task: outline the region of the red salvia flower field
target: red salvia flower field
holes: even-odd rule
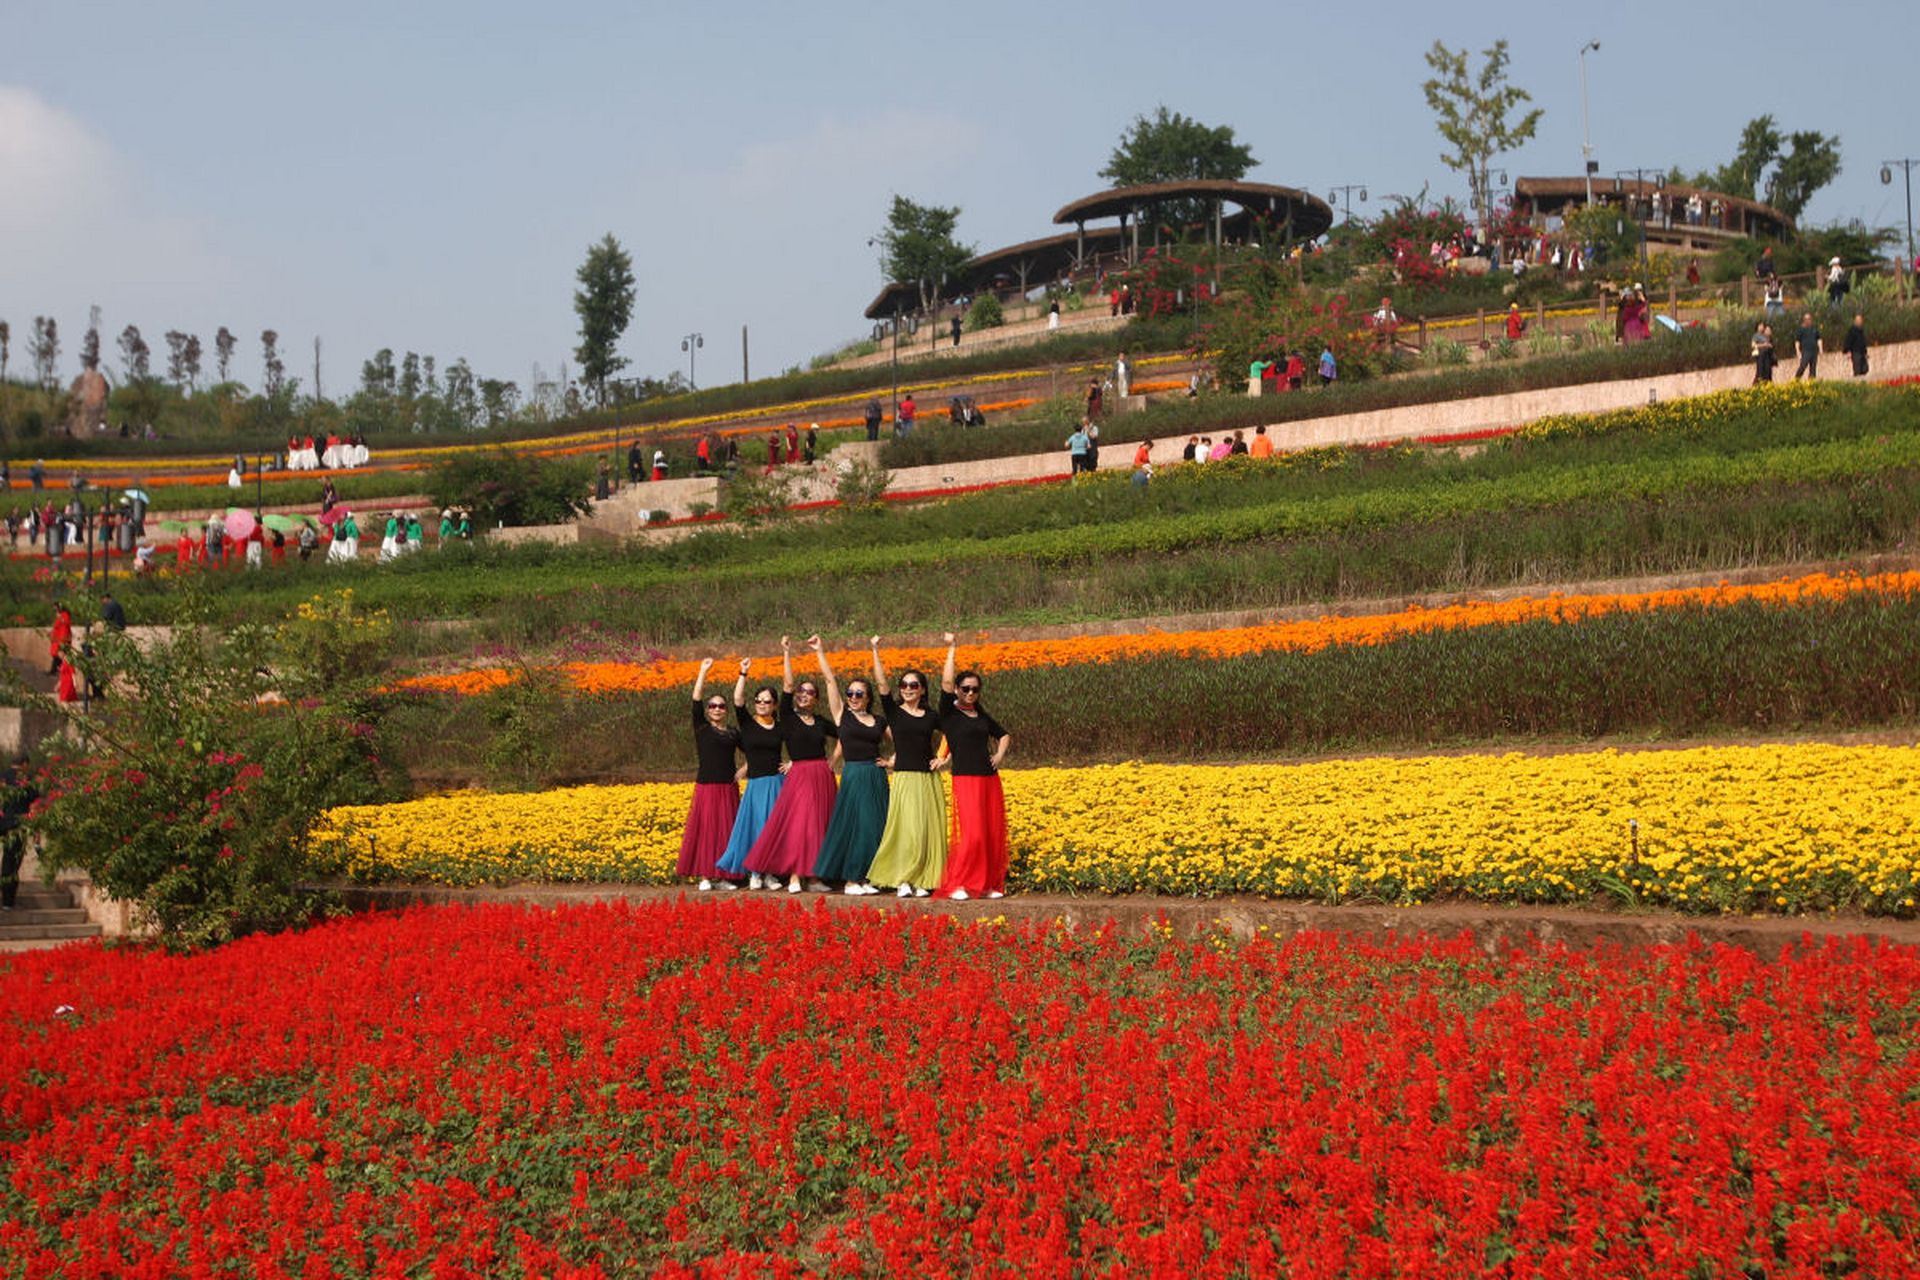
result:
[[[91,946],[10,957],[0,972],[0,1161],[6,1166],[0,1273],[10,1277],[669,1276],[1895,1276],[1920,1271],[1920,1059],[1914,1054],[1920,954],[1862,943],[1805,945],[1770,963],[1738,949],[1484,950],[1470,942],[1194,941],[877,911],[703,901],[563,908],[446,908],[340,921],[297,935],[253,938],[195,958]]]

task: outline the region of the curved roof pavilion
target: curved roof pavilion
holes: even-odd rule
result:
[[[1794,232],[1794,219],[1768,204],[1685,184],[1639,179],[1595,179],[1591,188],[1594,204],[1617,208],[1643,223],[1648,241],[1709,249],[1739,236],[1782,238]],[[1585,204],[1588,190],[1586,177],[1520,177],[1514,183],[1513,206],[1536,223],[1571,212]],[[1700,221],[1691,221],[1688,210],[1690,198],[1698,196],[1700,204]]]
[[[1112,189],[1070,203],[1054,215],[1053,223],[1074,225],[1075,230],[998,249],[974,257],[941,290],[942,301],[988,291],[1025,293],[1036,285],[1085,270],[1091,260],[1118,258],[1133,266],[1141,260],[1143,225],[1147,227],[1148,246],[1160,244],[1165,222],[1154,213],[1176,202],[1190,210],[1196,203],[1212,212],[1205,225],[1209,240],[1217,245],[1229,238],[1248,238],[1264,229],[1285,241],[1313,239],[1328,230],[1335,220],[1331,206],[1308,193],[1284,186],[1228,180],[1190,180]],[[920,309],[920,298],[914,284],[897,282],[886,285],[863,313],[870,320],[906,314]],[[1117,217],[1117,225],[1088,227],[1087,222]]]

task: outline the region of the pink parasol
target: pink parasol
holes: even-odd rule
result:
[[[347,512],[345,507],[337,505],[332,508],[319,514],[318,519],[321,524],[329,526],[336,524],[346,516]]]
[[[229,508],[225,518],[225,526],[228,537],[237,540],[243,540],[249,537],[256,527],[255,518],[250,511],[238,508]]]

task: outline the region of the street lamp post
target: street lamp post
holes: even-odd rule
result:
[[[1330,190],[1328,200],[1330,205],[1337,198],[1342,199],[1345,222],[1351,222],[1351,194],[1358,191],[1360,201],[1364,204],[1368,199],[1368,190],[1364,184],[1343,184],[1334,186]]]
[[[695,332],[683,337],[680,348],[689,355],[689,388],[697,390],[697,384],[695,376],[695,367],[697,351],[704,346],[703,334]]]
[[[1582,148],[1586,190],[1586,204],[1590,207],[1593,201],[1592,180],[1596,168],[1590,138],[1586,62],[1587,53],[1600,50],[1600,43],[1597,39],[1589,41],[1581,47],[1579,54],[1581,85],[1583,135]]]
[[[1907,258],[1902,275],[1915,268],[1915,248],[1911,190],[1911,179],[1914,168],[1920,165],[1920,160],[1909,159],[1882,161],[1880,176],[1883,184],[1890,184],[1892,180],[1892,170],[1896,167],[1901,169],[1904,177],[1906,212],[1906,252]]]

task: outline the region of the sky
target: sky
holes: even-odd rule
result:
[[[867,334],[862,312],[883,283],[873,248],[893,194],[961,209],[959,237],[983,251],[1055,232],[1053,211],[1106,185],[1096,175],[1132,118],[1161,106],[1234,131],[1259,161],[1247,178],[1327,194],[1335,184],[1365,183],[1372,215],[1390,195],[1465,196],[1420,91],[1433,41],[1476,51],[1507,38],[1511,80],[1545,110],[1535,139],[1495,163],[1511,177],[1579,174],[1583,131],[1579,47],[1600,40],[1586,59],[1591,137],[1603,179],[1622,169],[1711,168],[1730,158],[1745,121],[1772,112],[1783,129],[1840,134],[1844,170],[1802,219],[1906,227],[1904,179],[1880,183],[1882,160],[1920,156],[1920,116],[1910,105],[1920,3],[1866,0],[1819,13],[1778,0],[1547,8],[1378,1],[1362,6],[1220,2],[1191,11],[1141,3],[783,4],[669,5],[632,1],[340,0],[307,6],[221,0],[0,0],[0,318],[12,323],[16,372],[36,314],[59,320],[68,379],[91,306],[102,307],[104,348],[131,322],[159,354],[165,330],[241,335],[234,376],[258,385],[260,330],[277,329],[289,368],[311,390],[314,339],[322,339],[322,390],[342,395],[377,348],[467,359],[479,375],[528,381],[575,363],[574,274],[590,245],[610,231],[632,255],[638,288],[634,319],[619,348],[634,376],[689,370],[682,338],[703,335],[692,374],[700,386],[740,380],[744,325],[751,373],[764,377]]]

